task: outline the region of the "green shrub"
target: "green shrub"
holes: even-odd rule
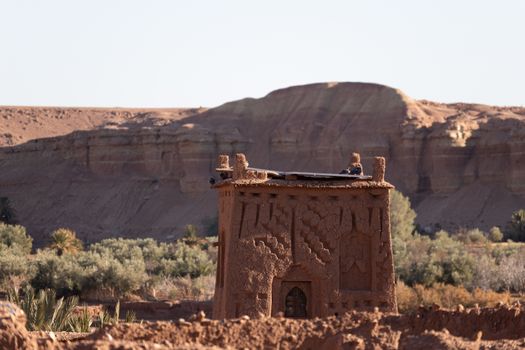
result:
[[[112,296],[117,297],[135,292],[151,283],[161,276],[169,276],[174,277],[189,276],[193,278],[203,275],[208,275],[214,273],[214,263],[210,254],[199,245],[188,245],[181,241],[172,244],[158,243],[152,239],[107,239],[90,246],[88,251],[82,251],[75,255],[69,254],[57,255],[50,251],[39,251],[33,259],[32,264],[35,274],[31,281],[31,285],[37,289],[53,288],[61,295],[70,293],[87,295],[96,291],[105,291]]]
[[[411,238],[415,230],[415,223],[416,213],[411,207],[410,200],[400,192],[393,189],[390,193],[391,231],[392,235],[392,246],[394,257],[394,263],[396,270],[396,274],[402,274],[402,271],[404,263],[407,259],[409,254],[407,245]]]
[[[31,252],[33,239],[27,235],[26,230],[23,226],[17,225],[10,225],[0,222],[0,251],[8,249],[13,250],[16,254],[25,255],[29,254]]]
[[[495,226],[491,228],[489,232],[489,239],[493,242],[501,242],[504,236],[503,232],[501,231],[499,227]]]
[[[160,261],[168,254],[169,245],[165,243],[159,243],[152,238],[138,239],[110,238],[112,239],[105,239],[90,246],[89,251],[105,256],[110,256],[116,259],[122,263],[130,259],[137,259],[140,253],[141,258],[144,262],[147,273],[152,273],[158,269]]]
[[[126,263],[132,261],[136,262],[141,260],[145,263],[146,272],[151,275],[179,277],[188,275],[192,277],[196,277],[212,273],[214,265],[210,255],[205,251],[210,247],[207,239],[201,239],[205,242],[201,245],[186,244],[183,240],[171,244],[159,243],[152,239],[106,239],[91,245],[89,249],[91,252],[115,259],[122,263]]]
[[[91,244],[89,248],[90,251],[98,253],[102,255],[110,255],[121,261],[128,259],[133,255],[130,251],[136,248],[139,249],[145,260],[152,260],[159,259],[165,255],[168,249],[166,244],[164,243],[159,244],[158,242],[151,238],[125,239],[127,238],[110,238],[108,239],[104,239],[99,242]]]
[[[162,276],[183,277],[188,275],[193,278],[210,274],[214,271],[214,265],[208,254],[198,246],[188,245],[182,242],[178,242],[171,246],[170,252],[166,258],[161,259],[160,265],[157,274]]]
[[[110,255],[91,252],[86,253],[80,263],[87,272],[85,276],[86,285],[85,283],[83,290],[88,290],[91,288],[100,288],[112,291],[114,296],[122,296],[138,290],[143,286],[148,279],[145,268],[145,264],[139,249],[134,249],[129,259],[120,260]]]
[[[395,237],[408,238],[415,232],[415,224],[416,212],[411,208],[411,204],[409,198],[405,196],[400,192],[396,190],[392,190],[390,194],[391,229],[392,235]]]
[[[426,286],[430,286],[436,283],[444,283],[456,285],[471,283],[475,272],[475,258],[470,254],[465,251],[462,243],[450,237],[446,231],[440,231],[435,234],[434,239],[416,234],[409,240],[405,242],[407,247],[405,257],[399,260],[396,268],[399,278],[409,285],[420,284]]]
[[[488,241],[486,236],[484,232],[476,228],[477,229],[468,230],[467,235],[469,242],[474,244],[485,243]]]
[[[24,255],[20,255],[12,250],[0,250],[0,289],[5,290],[8,286],[17,289],[31,279],[34,275],[33,265],[29,264],[28,257]]]
[[[501,243],[503,244],[499,244],[493,245],[489,255],[495,259],[495,263],[499,265],[504,258],[515,254],[519,252],[521,248],[520,244],[514,243],[511,244],[507,243]]]
[[[47,250],[37,252],[31,262],[34,270],[34,276],[31,280],[31,284],[36,290],[50,289],[55,290],[60,295],[73,293],[78,294],[85,287],[86,271],[80,263],[81,257],[67,254],[60,256],[56,255],[53,251]]]
[[[196,226],[190,224],[185,226],[184,234],[184,238],[196,238],[198,235]]]
[[[95,290],[105,290],[116,296],[124,295],[137,290],[146,282],[147,278],[144,261],[138,248],[128,254],[130,258],[119,260],[107,253],[100,254],[95,252],[81,252],[76,255],[65,254],[61,256],[57,256],[50,251],[41,251],[37,253],[33,261],[35,276],[31,281],[31,285],[37,289],[55,289],[60,295],[72,293],[76,294],[85,293]]]
[[[454,236],[455,239],[460,241],[465,244],[480,244],[487,243],[488,241],[486,234],[482,231],[477,228],[473,229],[462,229],[457,232]]]

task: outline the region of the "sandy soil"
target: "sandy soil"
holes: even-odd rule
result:
[[[525,308],[517,304],[512,306],[502,305],[496,308],[441,310],[437,308],[422,308],[412,315],[385,314],[377,312],[363,313],[351,312],[339,317],[330,317],[322,319],[300,320],[281,318],[268,318],[250,319],[245,316],[237,319],[219,320],[208,320],[204,314],[196,315],[192,321],[180,320],[176,322],[149,322],[108,326],[86,337],[65,339],[53,333],[28,333],[23,326],[20,317],[9,317],[5,311],[0,316],[0,347],[11,349],[33,349],[37,346],[41,349],[212,349],[220,348],[233,349],[516,349],[525,347]]]

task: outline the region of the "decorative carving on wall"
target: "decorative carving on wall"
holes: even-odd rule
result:
[[[340,259],[340,287],[344,290],[371,290],[371,284],[372,263],[371,256],[371,237],[358,231],[354,231],[343,236],[341,240]]]
[[[276,233],[272,234],[269,230],[265,237],[254,237],[254,242],[257,246],[257,244],[261,244],[265,247],[269,249],[271,253],[275,255],[279,259],[283,259],[287,257],[290,247],[290,240],[285,233],[279,232],[281,233]]]
[[[265,182],[258,178],[259,169],[249,168],[245,157],[241,154],[236,157],[233,169],[229,171],[226,158],[222,158],[220,164],[227,174],[234,173],[215,186],[222,186],[220,218],[219,265],[217,274],[218,284],[214,301],[214,318],[234,317],[244,314],[252,316],[262,314],[270,316],[282,312],[290,316],[313,317],[340,314],[351,309],[369,310],[377,306],[389,311],[396,311],[393,268],[390,235],[388,183],[381,180],[384,161],[377,160],[376,181],[332,180],[306,180],[296,177],[269,178]],[[354,169],[360,167],[360,160],[355,156],[353,162]]]
[[[324,265],[330,263],[333,259],[332,255],[334,251],[339,234],[340,226],[343,222],[342,211],[335,201],[329,204],[316,198],[307,202],[306,204],[299,206],[298,217],[296,230],[303,240],[308,252],[315,257],[318,262]]]

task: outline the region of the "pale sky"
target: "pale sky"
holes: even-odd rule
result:
[[[331,81],[360,81],[384,84],[401,89],[409,96],[443,102],[461,101],[503,105],[525,105],[525,0],[395,0],[340,0],[268,0],[260,1],[238,0],[181,1],[173,0],[0,0],[0,105],[112,106],[133,107],[211,107],[246,97],[261,97],[273,90],[293,85]]]

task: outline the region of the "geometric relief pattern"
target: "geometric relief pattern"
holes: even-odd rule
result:
[[[245,315],[252,317],[262,314],[267,316],[274,315],[282,311],[283,315],[307,317],[327,316],[353,309],[369,309],[376,306],[392,311],[396,310],[393,267],[391,248],[388,184],[376,181],[358,180],[353,181],[305,180],[291,178],[279,179],[269,173],[259,179],[228,179],[216,185],[222,192],[231,193],[230,198],[220,198],[220,225],[218,281],[214,299],[214,318],[223,318]]]
[[[279,259],[285,259],[290,249],[291,242],[287,235],[282,232],[271,234],[269,230],[266,236],[260,236],[254,237],[254,241],[256,245],[261,245],[269,249],[271,253],[275,255]]]
[[[371,250],[371,236],[355,230],[346,234],[341,238],[340,247],[340,287],[344,290],[371,290],[372,271]]]
[[[389,280],[392,273],[392,265],[391,260],[389,256],[390,245],[386,242],[380,242],[378,258],[376,264],[376,278],[377,284],[376,289],[379,291],[383,290],[385,286],[389,285]]]
[[[290,227],[291,213],[291,209],[275,202],[266,202],[257,196],[256,198],[246,199],[242,201],[242,207],[244,211],[241,210],[240,225],[241,225],[240,230],[242,233],[242,238],[259,235],[264,235],[270,227],[271,232],[280,231],[289,231]]]
[[[385,287],[389,285],[390,281],[393,271],[392,263],[390,253],[391,255],[391,249],[389,237],[385,235],[383,230],[384,210],[383,208],[374,208],[375,212],[374,216],[378,218],[379,224],[373,225],[376,231],[379,231],[378,237],[379,237],[378,241],[376,264],[376,269],[375,269],[377,285],[376,286],[376,290],[384,290]]]
[[[332,255],[336,246],[337,238],[340,228],[340,215],[341,210],[338,206],[329,204],[325,202],[321,203],[318,201],[313,201],[299,207],[298,217],[296,230],[303,240],[307,251],[312,256],[320,263],[324,265],[330,263],[333,259]]]
[[[290,209],[277,203],[271,202],[264,205],[258,202],[249,203],[249,208],[254,208],[255,212],[248,212],[247,219],[245,223],[246,228],[244,232],[250,232],[249,237],[250,235],[256,245],[261,245],[269,249],[271,253],[275,255],[278,259],[285,259],[291,248],[290,230],[291,218]]]

